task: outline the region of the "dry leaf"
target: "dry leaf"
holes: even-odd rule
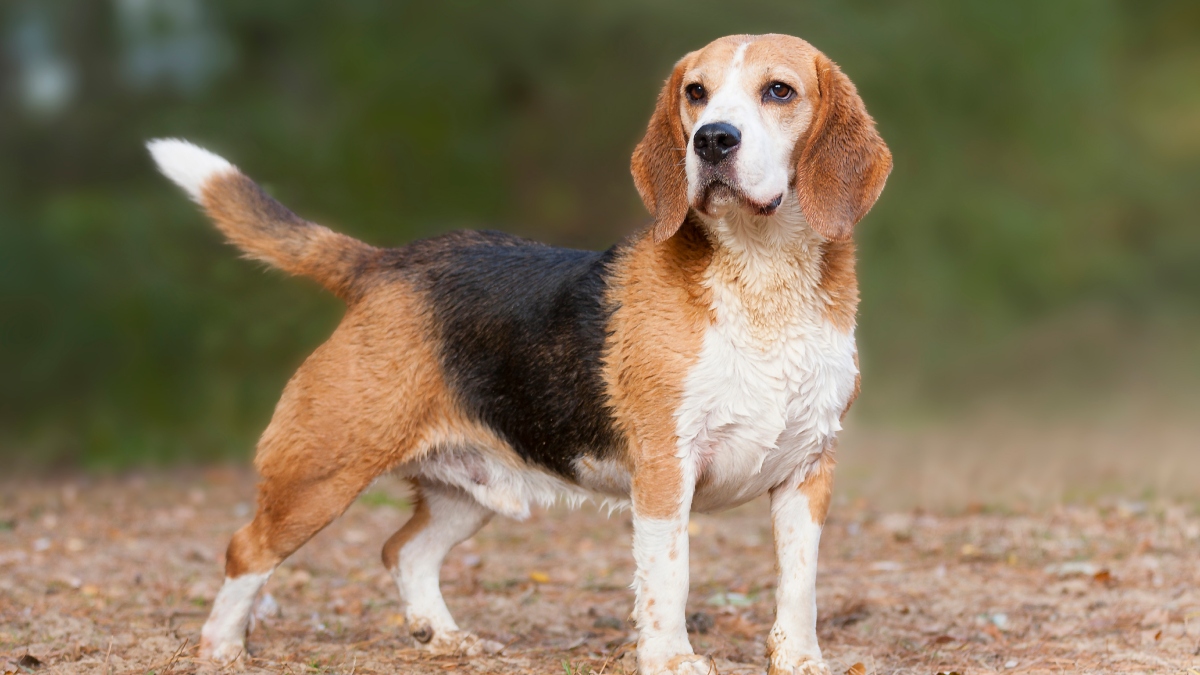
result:
[[[529,578],[533,581],[540,584],[545,584],[550,582],[550,578],[548,574],[544,572],[538,571],[534,571],[530,573]]]
[[[866,668],[864,664],[860,662],[858,662],[849,667],[844,675],[866,675]]]

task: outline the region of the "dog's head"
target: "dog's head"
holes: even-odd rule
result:
[[[654,240],[665,241],[682,225],[690,208],[708,217],[719,217],[734,208],[771,216],[785,200],[794,199],[810,228],[828,240],[843,240],[877,200],[892,166],[891,154],[877,132],[853,84],[830,59],[803,40],[785,35],[739,36],[721,38],[679,60],[662,91],[645,136],[634,151],[631,168],[639,194],[655,219]]]

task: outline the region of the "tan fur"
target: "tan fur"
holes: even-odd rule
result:
[[[237,172],[215,176],[205,183],[201,202],[207,213],[230,242],[243,250],[248,256],[276,266],[290,273],[312,277],[348,303],[356,300],[360,292],[357,276],[365,262],[378,255],[379,250],[362,242],[300,218],[264,193],[249,177]]]
[[[382,561],[386,569],[391,570],[395,569],[399,561],[399,552],[407,542],[428,526],[431,519],[431,512],[416,481],[410,481],[413,497],[415,501],[413,513],[405,524],[386,541],[381,553]]]
[[[876,130],[874,124],[853,84],[832,61],[819,52],[815,58],[819,100],[815,117],[799,150],[796,174],[796,192],[806,219],[815,231],[830,240],[841,241],[849,238],[853,226],[866,215],[881,193],[892,166],[892,155]]]
[[[819,288],[826,302],[825,317],[841,332],[850,332],[855,328],[859,294],[856,273],[855,246],[852,240],[827,242],[822,256]]]
[[[860,371],[856,376],[854,387],[843,411],[840,416],[840,420],[844,421],[854,403],[855,403],[861,392],[861,386],[862,380],[861,373],[861,369],[858,352],[855,350],[854,357],[855,368]]]
[[[807,497],[809,509],[813,522],[818,525],[823,525],[827,517],[832,495],[834,470],[836,465],[833,448],[829,448],[821,458],[798,488]]]
[[[647,208],[654,217],[653,240],[660,243],[672,236],[682,225],[687,215],[686,180],[682,169],[687,142],[679,117],[681,77],[694,55],[689,54],[678,62],[660,94],[645,135],[634,151],[631,162],[631,170],[636,188]]]
[[[253,521],[234,536],[227,555],[227,577],[271,569],[341,513],[374,478],[425,449],[449,427],[462,428],[461,417],[447,390],[423,319],[418,296],[403,283],[395,282],[353,305],[332,337],[309,357],[287,385],[272,420],[260,440],[255,464],[261,477],[258,494],[258,511]]]
[[[708,291],[698,282],[711,257],[711,245],[690,221],[673,237],[658,245],[650,235],[636,240],[618,263],[608,301],[615,309],[610,327],[612,333],[603,368],[617,426],[629,440],[628,460],[633,472],[633,507],[648,517],[670,517],[678,511],[682,487],[679,461],[676,457],[675,411],[681,401],[684,378],[700,352],[703,334],[712,321]]]

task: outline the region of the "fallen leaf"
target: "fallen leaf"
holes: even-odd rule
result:
[[[844,675],[866,675],[866,668],[864,664],[860,662],[858,662],[849,667]]]
[[[548,574],[544,572],[538,571],[534,571],[529,574],[529,578],[536,583],[545,584],[550,582],[550,578]]]
[[[723,632],[742,638],[749,639],[759,634],[759,627],[741,614],[737,614],[721,622],[721,627]]]
[[[292,572],[287,581],[288,585],[294,589],[298,589],[312,581],[312,575],[308,571],[301,569]]]
[[[828,618],[829,623],[836,628],[845,628],[860,622],[867,618],[871,614],[866,602],[860,601],[851,602],[840,609]]]

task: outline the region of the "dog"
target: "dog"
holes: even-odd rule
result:
[[[318,281],[346,303],[341,324],[292,376],[257,447],[257,513],[232,539],[225,558],[225,579],[202,630],[201,655],[226,663],[242,655],[253,602],[277,565],[338,516],[381,474],[394,471],[411,482],[416,506],[410,520],[384,543],[381,559],[398,584],[411,634],[418,646],[436,653],[485,654],[503,648],[459,628],[442,599],[438,573],[446,553],[498,514],[523,520],[533,505],[598,496],[629,505],[632,512],[637,663],[642,675],[710,673],[711,661],[693,653],[684,624],[689,586],[688,521],[691,511],[716,512],[769,493],[778,567],[777,618],[767,638],[770,674],[828,673],[817,641],[815,590],[818,544],[831,496],[836,435],[861,386],[854,330],[858,298],[852,230],[878,199],[891,169],[891,155],[851,82],[829,58],[802,39],[783,35],[738,35],[720,38],[677,62],[630,162],[635,186],[654,220],[603,253],[555,248],[497,232],[455,232],[392,249],[378,248],[298,218],[225,160],[182,140],[152,140],[147,146],[162,172],[199,203],[226,237],[249,256]]]

